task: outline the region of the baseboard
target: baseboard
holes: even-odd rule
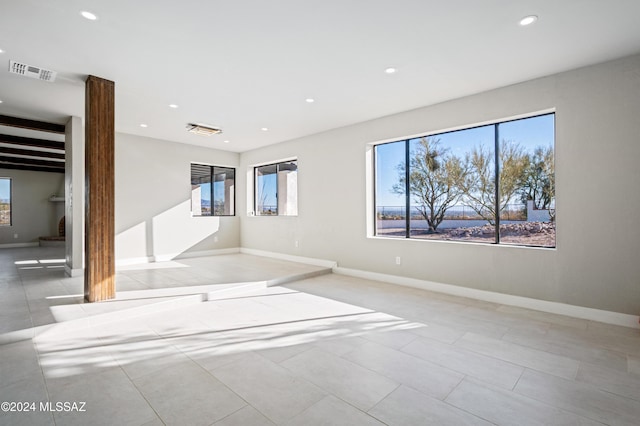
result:
[[[519,307],[566,316],[627,327],[640,328],[638,316],[548,301],[475,289],[423,280],[365,271],[340,267],[333,267],[334,273],[410,287],[496,303]]]
[[[178,253],[160,254],[153,256],[128,258],[116,259],[116,267],[140,264],[160,262],[164,262],[179,259],[193,258],[227,254],[236,254],[240,252],[240,248],[230,248],[226,249],[221,249],[201,251],[197,251]]]
[[[82,276],[84,272],[84,269],[73,269],[67,265],[65,263],[65,272],[67,276],[71,277],[75,277]]]
[[[124,258],[120,259],[116,259],[116,267],[123,266],[141,264],[149,263],[153,263],[155,260],[153,256],[146,256],[146,257]]]
[[[329,268],[334,268],[338,265],[335,261],[331,261],[320,259],[297,256],[267,251],[257,250],[255,249],[241,248],[240,253],[252,255],[272,258],[294,262]]]
[[[0,244],[0,248],[13,248],[32,247],[38,247],[40,243],[36,242],[29,242],[27,243],[16,243]]]
[[[235,248],[221,249],[217,249],[201,251],[186,252],[179,254],[174,258],[168,260],[190,258],[212,256],[230,254],[236,254],[240,253],[240,248]]]

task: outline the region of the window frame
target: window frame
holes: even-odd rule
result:
[[[296,167],[296,174],[298,170],[298,159],[296,158],[289,159],[255,165],[251,167],[253,179],[253,189],[252,193],[253,203],[253,216],[268,217],[275,217],[279,216],[288,217],[294,217],[298,216],[297,201],[297,196],[296,199],[296,215],[280,214],[278,205],[280,190],[277,177],[280,172],[280,167],[282,164],[295,163]],[[276,174],[276,214],[267,215],[259,214],[257,197],[258,199],[258,169],[267,167],[276,166],[275,176]],[[297,191],[297,184],[296,186],[296,193]]]
[[[520,115],[512,118],[496,120],[467,126],[461,126],[445,130],[436,131],[371,143],[371,164],[372,190],[370,199],[373,203],[371,227],[368,228],[370,237],[381,238],[415,240],[422,241],[497,245],[495,246],[521,247],[556,250],[557,246],[557,230],[554,239],[554,246],[548,246],[519,244],[500,241],[500,164],[500,125],[545,116],[553,116],[553,161],[555,165],[556,143],[556,112],[554,108],[526,115]],[[411,198],[410,191],[405,190],[405,219],[405,236],[388,236],[378,234],[378,207],[377,203],[378,193],[378,155],[377,146],[403,142],[405,155],[404,158],[405,164],[410,164],[411,157],[410,148],[410,141],[418,138],[431,137],[454,132],[475,129],[492,125],[494,136],[493,147],[495,204],[494,208],[496,212],[494,217],[495,241],[490,243],[477,241],[422,239],[411,236]],[[405,167],[405,178],[406,186],[410,186],[410,167]],[[554,207],[557,202],[554,198]]]
[[[8,228],[13,226],[13,178],[9,177],[0,177],[0,180],[7,180],[9,184],[9,223],[7,224],[1,224],[0,222],[0,227],[4,227]]]
[[[194,214],[193,209],[193,199],[190,204],[191,216],[194,217],[231,217],[236,216],[237,204],[236,206],[237,176],[237,171],[235,167],[206,164],[204,163],[190,162],[190,183],[192,178],[193,168],[194,165],[209,168],[210,187],[211,215]],[[233,191],[231,192],[232,202],[232,207],[230,210],[233,212],[229,214],[216,214],[214,206],[215,206],[215,182],[214,177],[216,174],[216,169],[227,169],[233,171]]]

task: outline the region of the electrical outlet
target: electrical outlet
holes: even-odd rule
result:
[[[401,258],[400,256],[396,256],[395,260],[395,264],[397,265],[401,265]]]
[[[219,239],[218,240],[218,236],[214,236],[214,243],[217,243]]]
[[[294,243],[295,248],[298,248],[299,246],[299,241],[297,240],[295,240]]]
[[[14,239],[17,239],[18,238],[18,234],[16,233],[14,233]]]

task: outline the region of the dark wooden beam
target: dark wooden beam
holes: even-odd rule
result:
[[[46,148],[61,150],[65,150],[65,146],[64,142],[53,141],[33,138],[17,136],[12,135],[0,134],[0,142],[4,143],[24,146],[28,146]]]
[[[58,168],[43,167],[39,166],[27,165],[12,164],[4,163],[0,163],[0,169],[24,170],[27,171],[49,172],[60,173],[65,174],[65,169],[57,167]]]
[[[45,151],[23,149],[0,146],[0,154],[21,155],[25,155],[42,158],[46,158],[65,159],[65,154],[61,153]]]
[[[89,75],[86,81],[85,88],[85,256],[86,262],[84,288],[85,299],[89,302],[107,300],[115,298],[115,251],[114,166],[114,157],[115,137],[114,116],[115,82]]]
[[[56,167],[65,168],[65,162],[51,161],[20,157],[10,156],[0,156],[0,162],[6,163],[19,164],[35,165],[40,166],[52,167]]]
[[[2,125],[27,129],[34,130],[63,134],[65,133],[65,125],[58,124],[39,121],[7,116],[3,115],[0,115],[0,125]]]

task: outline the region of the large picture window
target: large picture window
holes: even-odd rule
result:
[[[374,149],[376,236],[509,244],[544,247],[556,247],[555,203],[555,168],[554,164],[555,132],[554,113],[538,116],[376,145]]]
[[[294,216],[298,214],[297,190],[297,161],[293,160],[279,163],[260,166],[254,168],[254,174],[255,214],[259,216]]]
[[[11,213],[11,207],[12,203],[11,196],[11,178],[0,178],[0,226],[11,226],[12,222],[11,221],[12,214]]]
[[[223,167],[191,163],[191,210],[193,216],[231,216],[235,215],[235,168]]]

